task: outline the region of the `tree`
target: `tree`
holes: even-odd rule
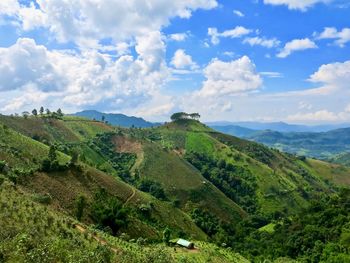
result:
[[[176,121],[182,119],[186,119],[188,118],[188,114],[184,112],[180,112],[172,114],[170,118],[171,118],[172,121]]]
[[[199,117],[201,117],[199,113],[191,113],[190,116],[191,118],[197,120],[201,118]]]
[[[169,244],[171,233],[171,231],[167,226],[163,232],[163,242],[167,245]]]
[[[38,114],[37,110],[35,109],[33,109],[32,112],[33,116],[37,116]]]
[[[73,150],[71,154],[71,158],[70,163],[72,165],[78,164],[77,163],[79,160],[79,154],[77,150]]]
[[[104,114],[101,118],[102,122],[106,121],[105,120],[105,118]]]
[[[86,200],[85,196],[81,195],[79,195],[77,200],[76,203],[76,216],[77,220],[79,220],[80,221],[83,215],[86,204]]]
[[[61,109],[60,108],[57,110],[57,114],[59,117],[63,117],[64,115]]]
[[[46,112],[46,114],[49,115],[51,114],[51,112],[47,107]]]
[[[177,112],[179,113],[175,113],[170,117],[172,121],[175,121],[185,119],[191,119],[198,120],[200,118],[200,114],[198,113],[193,113],[189,114],[185,112]]]
[[[42,106],[41,106],[39,111],[41,116],[42,114],[43,116],[44,111],[44,107]]]
[[[26,120],[28,118],[29,114],[29,112],[28,111],[24,111],[23,113],[22,111],[22,115]]]
[[[52,162],[56,160],[57,158],[56,147],[53,145],[51,145],[49,151],[48,155],[48,159]]]

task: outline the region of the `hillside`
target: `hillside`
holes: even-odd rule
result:
[[[83,111],[72,114],[72,116],[82,117],[87,118],[91,120],[98,120],[98,121],[102,120],[102,118],[109,123],[115,126],[127,127],[128,128],[133,126],[135,127],[139,127],[143,128],[156,126],[160,124],[154,123],[152,123],[147,121],[142,118],[132,116],[128,116],[123,114],[105,113],[100,112],[93,110],[86,110],[84,111]]]
[[[282,133],[268,130],[254,133],[248,136],[247,138],[281,150],[282,151],[289,152],[295,154],[308,156],[318,158],[326,159],[338,154],[349,151],[350,149],[350,128],[346,128],[342,129],[339,129],[326,132],[316,133]]]
[[[158,262],[169,262],[183,258],[191,262],[205,262],[211,254],[214,262],[244,262],[244,258],[228,250],[215,248],[210,242],[234,248],[252,261],[256,257],[235,240],[244,240],[243,231],[250,233],[281,218],[288,218],[308,208],[313,200],[335,195],[340,187],[350,185],[350,169],[337,165],[282,153],[259,144],[220,133],[195,120],[179,120],[157,127],[143,129],[114,127],[105,123],[72,116],[57,118],[45,115],[24,117],[0,116],[0,172],[5,181],[4,195],[14,193],[14,199],[23,194],[34,205],[54,213],[58,220],[66,217],[95,231],[112,245],[110,249],[123,249],[133,247],[138,254],[146,250],[151,255],[160,249],[170,258]],[[161,242],[165,229],[169,229],[171,238],[183,237],[195,241],[201,248],[197,256],[191,256],[161,245],[154,245]],[[90,237],[91,244],[85,245],[88,251],[98,244]],[[141,240],[137,245],[120,240]],[[2,253],[13,257],[7,248]],[[57,239],[57,233],[53,231],[49,235]],[[126,251],[125,257],[137,257]],[[74,248],[79,255],[81,248]],[[69,230],[73,237],[78,234]]]
[[[350,167],[350,152],[345,152],[328,158],[328,161],[334,163],[344,165]]]

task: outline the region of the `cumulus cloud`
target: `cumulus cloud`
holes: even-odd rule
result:
[[[265,5],[266,4],[275,5],[285,5],[290,9],[305,11],[309,8],[313,6],[318,3],[328,3],[333,1],[331,0],[264,0]]]
[[[220,33],[221,32],[218,32],[217,28],[211,27],[213,28],[208,28],[208,34],[211,38],[211,40],[212,44],[216,45],[220,43],[220,38],[239,38],[252,32],[252,30],[246,28],[241,26],[238,26],[233,29],[224,31]]]
[[[185,0],[169,1],[156,0],[151,2],[144,0],[129,1],[126,5],[125,1],[117,0],[77,0],[73,1],[59,0],[36,0],[37,6],[31,3],[30,7],[19,4],[19,1],[13,0],[2,0],[0,6],[0,14],[4,14],[12,17],[18,20],[24,30],[30,29],[41,26],[49,29],[58,40],[62,42],[74,41],[76,43],[87,43],[90,41],[110,38],[116,41],[127,40],[135,36],[147,34],[149,32],[157,31],[169,24],[170,19],[174,17],[187,18],[191,16],[192,12],[198,9],[210,9],[215,8],[218,4],[216,0],[197,0],[189,1]]]
[[[316,37],[319,39],[335,39],[335,44],[341,47],[344,47],[346,43],[350,42],[350,28],[343,28],[342,30],[338,31],[336,28],[332,27],[327,27],[323,29],[325,30]]]
[[[248,44],[252,46],[256,46],[257,45],[268,48],[272,48],[276,47],[280,45],[280,41],[278,39],[274,38],[269,39],[265,38],[257,37],[248,37],[243,40],[243,43]]]
[[[160,32],[151,32],[146,36],[138,37],[136,46],[137,58],[128,55],[124,55],[115,60],[106,55],[93,51],[87,51],[80,54],[61,51],[49,51],[43,46],[37,45],[34,40],[24,38],[20,39],[12,46],[0,49],[0,90],[5,91],[21,90],[23,94],[19,98],[4,106],[6,110],[12,109],[10,104],[20,104],[27,99],[28,88],[46,94],[43,99],[54,100],[58,98],[63,105],[73,105],[78,106],[95,105],[102,102],[112,108],[121,107],[130,108],[134,107],[157,92],[169,76],[168,70],[165,63],[165,49]]]
[[[314,42],[307,38],[303,38],[305,39],[295,39],[285,44],[284,48],[277,54],[277,57],[281,58],[285,58],[292,54],[292,53],[296,51],[300,51],[308,49],[313,49],[318,48],[316,44]]]
[[[204,76],[206,77],[206,81],[204,81],[203,86],[198,92],[198,95],[203,97],[214,96],[225,96],[230,95],[257,90],[262,84],[262,80],[260,76],[256,71],[254,63],[246,56],[244,56],[238,59],[229,62],[225,62],[217,59],[212,60],[209,64],[204,70]]]
[[[320,67],[317,72],[316,72],[310,76],[309,80],[316,83],[323,83],[323,85],[332,87],[337,88],[344,88],[348,87],[348,83],[350,83],[350,61],[346,61],[342,63],[340,62],[335,63],[325,64]]]
[[[181,49],[178,49],[175,53],[171,61],[171,64],[177,69],[183,69],[187,68],[194,69],[198,68],[198,65],[193,61],[191,56],[185,53],[185,50]]]

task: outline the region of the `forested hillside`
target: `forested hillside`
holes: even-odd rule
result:
[[[198,121],[195,114],[185,118],[173,118],[172,122],[153,128],[126,128],[116,127],[104,122],[75,117],[67,117],[62,114],[42,114],[35,116],[0,116],[0,166],[2,203],[1,220],[14,222],[1,230],[0,258],[12,262],[31,255],[34,261],[39,259],[40,250],[48,251],[49,261],[64,261],[71,254],[78,258],[85,249],[96,256],[95,262],[122,261],[132,258],[139,262],[145,262],[142,253],[155,257],[154,262],[246,262],[238,253],[255,262],[265,259],[286,261],[296,259],[312,262],[335,260],[346,262],[350,244],[348,238],[349,222],[348,192],[342,188],[350,186],[350,169],[337,165],[287,154],[261,145],[217,132]],[[186,253],[185,249],[172,250],[167,241],[177,238],[193,240],[198,248],[195,253]],[[309,229],[324,226],[311,241],[305,240]],[[21,250],[11,251],[11,244],[18,242],[19,234],[25,241]],[[16,215],[13,204],[18,204],[20,213]],[[45,214],[38,222],[36,218],[38,212]],[[35,239],[31,231],[40,231]],[[24,230],[23,225],[29,225],[32,230]],[[300,216],[307,211],[308,217]]]

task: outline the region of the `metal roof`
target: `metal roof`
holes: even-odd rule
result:
[[[179,245],[186,247],[194,246],[193,245],[193,243],[189,241],[183,239],[179,239],[176,243]]]

